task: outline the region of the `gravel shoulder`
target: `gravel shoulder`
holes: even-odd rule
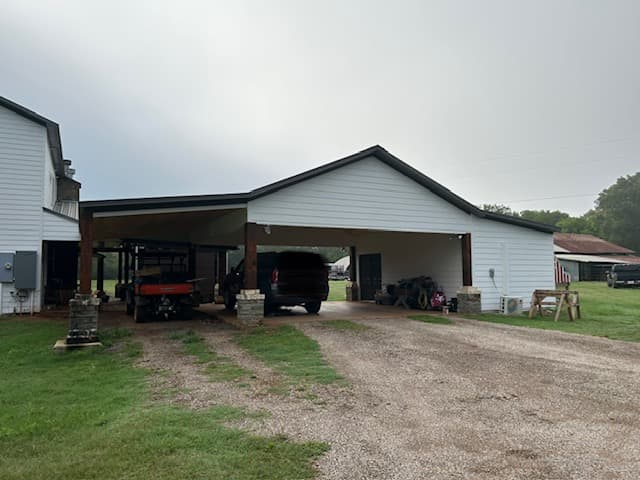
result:
[[[239,426],[264,435],[283,434],[296,441],[319,440],[331,443],[331,450],[318,461],[319,479],[421,479],[425,478],[516,479],[637,479],[640,472],[640,345],[550,331],[527,329],[459,319],[452,325],[434,325],[398,318],[357,320],[372,328],[358,332],[335,331],[318,321],[292,319],[292,323],[318,342],[328,362],[348,379],[349,385],[318,386],[284,395],[273,393],[272,386],[283,384],[279,375],[248,355],[232,341],[236,331],[221,324],[194,322],[188,326],[203,335],[212,349],[254,373],[246,382],[211,383],[200,366],[180,351],[180,344],[167,338],[167,331],[176,327],[137,329],[145,351],[140,365],[158,372],[151,379],[154,394],[197,409],[224,403],[269,413],[264,418],[244,420]]]

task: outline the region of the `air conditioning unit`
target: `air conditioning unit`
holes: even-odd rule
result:
[[[522,304],[523,302],[521,297],[507,296],[502,296],[500,304],[500,310],[502,314],[507,315],[519,315],[522,311]]]

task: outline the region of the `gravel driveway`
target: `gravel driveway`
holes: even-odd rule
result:
[[[195,364],[178,351],[179,345],[168,340],[165,329],[145,329],[143,366],[165,371],[154,380],[157,394],[170,386],[179,392],[174,400],[198,409],[220,402],[270,412],[270,416],[261,420],[246,420],[239,426],[263,434],[284,434],[295,440],[323,440],[331,444],[331,450],[318,461],[319,479],[636,479],[640,477],[640,345],[561,333],[461,320],[450,326],[426,324],[399,318],[372,319],[360,322],[372,328],[362,332],[336,331],[317,322],[292,318],[291,322],[319,343],[328,362],[349,380],[349,386],[328,386],[284,396],[271,393],[270,386],[278,382],[278,375],[240,350],[232,341],[233,329],[215,324],[196,324],[212,348],[256,373],[249,385],[210,383]]]

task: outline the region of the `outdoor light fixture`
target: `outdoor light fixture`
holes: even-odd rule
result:
[[[265,224],[264,229],[265,234],[270,235],[271,233],[271,227],[270,225],[266,225]]]

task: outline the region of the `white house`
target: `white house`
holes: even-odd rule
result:
[[[58,124],[5,98],[0,96],[0,314],[17,312],[40,311],[45,303],[64,303],[76,288],[79,232],[78,221],[78,205],[80,184],[72,178],[74,173],[70,166],[71,162],[63,158]]]

